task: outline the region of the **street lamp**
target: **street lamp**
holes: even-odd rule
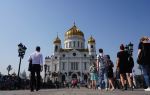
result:
[[[44,64],[45,75],[45,79],[44,80],[46,80],[46,74],[47,68],[47,64]],[[44,82],[45,82],[46,81],[44,81]]]
[[[131,56],[133,52],[133,44],[130,42],[129,44],[125,46],[125,49]]]
[[[26,48],[27,50],[26,46],[21,43],[18,45],[18,53],[19,53],[18,57],[20,57],[19,67],[18,72],[18,79],[19,77],[20,70],[21,62],[21,58],[22,60],[25,54]]]
[[[128,45],[130,51],[133,52],[133,44],[130,42]]]
[[[126,45],[125,48],[126,51],[130,50],[129,49],[128,45]]]

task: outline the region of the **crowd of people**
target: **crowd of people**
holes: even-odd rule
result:
[[[111,59],[110,55],[105,55],[103,51],[103,49],[99,49],[99,53],[97,56],[97,61],[92,63],[92,64],[89,69],[90,75],[90,88],[95,89],[104,90],[102,89],[113,91],[117,88],[120,89],[125,90],[130,89],[128,90],[133,90],[133,88],[136,88],[135,75],[135,71],[133,70],[134,64],[133,56],[131,51],[126,50],[124,45],[122,44],[120,45],[120,49],[117,54],[116,59],[116,69],[114,74],[114,64],[112,60]],[[29,59],[29,70],[31,74],[30,79],[30,83],[29,80],[21,83],[26,83],[21,85],[25,86],[27,84],[28,87],[24,87],[26,88],[30,88],[30,89],[32,93],[35,89],[36,91],[40,90],[41,82],[40,72],[43,70],[43,57],[41,53],[40,52],[40,48],[38,45],[35,52],[31,54],[30,58]],[[139,44],[138,51],[137,63],[142,67],[145,83],[147,87],[145,90],[146,91],[150,91],[150,38],[146,37],[142,37]],[[2,76],[4,77],[0,77],[0,89],[19,89],[18,78],[15,76]],[[78,83],[80,83],[75,79],[71,81],[71,87],[79,87]],[[65,82],[63,83],[65,87],[69,87],[69,84]],[[58,88],[60,87],[56,86],[61,83],[53,83],[55,84],[54,86]]]
[[[90,77],[91,83],[91,88],[95,89],[99,88],[98,89],[102,90],[102,89],[114,91],[116,87],[123,89],[121,90],[127,90],[127,87],[129,90],[133,90],[133,88],[136,88],[136,84],[134,76],[135,71],[133,69],[134,65],[134,61],[132,55],[132,51],[126,50],[124,45],[122,43],[120,46],[120,50],[117,54],[116,67],[115,75],[114,76],[113,68],[114,66],[112,61],[111,60],[109,55],[104,55],[103,50],[104,49],[99,49],[99,53],[97,56],[97,62],[93,62],[89,69],[91,78]],[[145,90],[146,91],[150,91],[150,38],[146,37],[142,37],[139,44],[138,51],[137,63],[142,67],[145,83],[147,87]],[[121,83],[121,88],[120,86]]]
[[[133,88],[136,88],[136,84],[133,71],[134,63],[132,52],[134,51],[126,50],[125,46],[122,43],[120,46],[120,49],[117,54],[116,67],[115,75],[113,70],[114,66],[114,65],[109,55],[104,55],[103,49],[99,49],[99,53],[97,56],[97,61],[92,63],[92,64],[89,69],[90,72],[91,88],[96,89],[100,89],[100,90],[104,89],[113,91],[116,87],[117,88],[124,90],[127,90],[127,88],[131,90],[133,90]],[[143,70],[145,82],[147,87],[145,90],[146,91],[150,91],[150,57],[150,38],[146,37],[142,37],[139,44],[138,51],[138,59],[137,61],[140,66],[141,64],[141,66]],[[29,61],[30,65],[29,66],[29,71],[31,72],[30,87],[31,92],[35,91],[33,90],[35,89],[36,91],[40,90],[40,73],[43,69],[43,57],[41,53],[40,52],[40,48],[38,45],[35,52],[30,55]],[[76,80],[72,80],[71,82],[72,86],[73,87],[77,86],[77,82]],[[38,77],[35,77],[35,73],[36,75]],[[64,84],[65,86],[65,81]]]
[[[4,76],[0,76],[0,90],[12,90],[25,89],[29,89],[29,84],[30,86],[29,82],[30,83],[29,79],[23,79],[16,77],[18,76],[12,75],[2,75]]]

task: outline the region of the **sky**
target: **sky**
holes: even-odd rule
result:
[[[139,74],[138,66],[136,62],[137,54],[139,39],[143,36],[150,36],[150,0],[0,0],[0,60],[0,72],[3,74],[8,74],[6,69],[9,64],[12,65],[13,70],[9,73],[17,72],[15,73],[17,74],[19,64],[18,49],[18,44],[23,43],[27,48],[26,53],[22,61],[21,68],[21,72],[25,71],[29,73],[27,70],[28,66],[28,59],[30,54],[34,51],[36,46],[41,46],[41,51],[44,57],[53,55],[53,40],[57,37],[57,32],[62,42],[62,47],[64,47],[63,40],[64,42],[64,35],[66,31],[72,27],[74,22],[79,29],[84,32],[86,43],[86,47],[88,38],[92,35],[96,39],[96,44],[97,54],[99,48],[103,48],[105,54],[109,54],[112,60],[116,65],[116,59],[117,53],[119,49],[120,44],[129,44],[131,41],[134,45],[134,55],[135,65],[134,70],[135,68],[137,74]]]

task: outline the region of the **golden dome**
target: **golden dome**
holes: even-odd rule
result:
[[[84,37],[84,33],[78,29],[75,25],[74,23],[74,26],[65,33],[65,36],[71,36],[76,35]]]
[[[61,41],[58,36],[57,36],[53,43],[56,44],[57,43],[61,43]]]
[[[91,36],[88,40],[88,43],[95,43],[95,39]]]

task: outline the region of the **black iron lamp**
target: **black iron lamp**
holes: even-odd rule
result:
[[[20,57],[19,67],[18,72],[18,78],[19,76],[21,63],[21,58],[22,60],[24,56],[27,48],[26,47],[26,46],[21,43],[19,44],[18,45],[18,54],[19,52],[18,57]]]
[[[47,68],[47,64],[44,64],[45,75],[45,79],[46,81],[46,77],[47,73],[46,75]]]
[[[129,50],[132,52],[133,52],[133,44],[130,42],[128,45]]]

